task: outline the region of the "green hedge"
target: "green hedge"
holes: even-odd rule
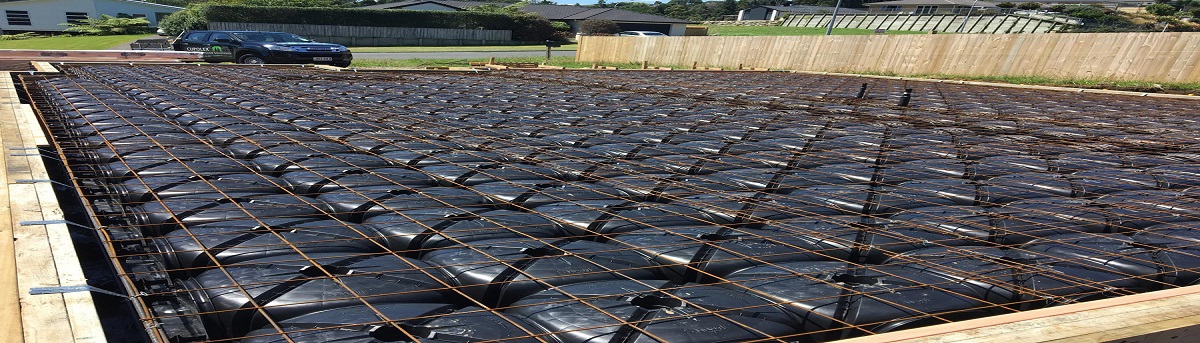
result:
[[[208,22],[225,22],[332,25],[393,27],[449,28],[462,29],[484,29],[511,30],[518,26],[510,15],[472,12],[387,10],[352,8],[310,8],[288,7],[263,7],[228,5],[209,5],[203,13]]]

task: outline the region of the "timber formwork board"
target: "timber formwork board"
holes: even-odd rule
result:
[[[10,74],[5,72],[0,81],[0,140],[4,148],[0,176],[5,185],[0,194],[5,210],[0,212],[0,277],[0,313],[0,334],[8,342],[104,342],[105,338],[90,292],[30,294],[32,288],[82,286],[87,284],[45,166],[42,161],[43,151],[51,148],[30,105],[21,103]]]

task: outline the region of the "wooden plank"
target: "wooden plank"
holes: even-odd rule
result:
[[[1195,337],[1195,332],[1200,331],[1200,306],[1195,306],[1200,300],[1200,285],[1182,288],[1124,296],[1120,297],[984,318],[838,341],[844,343],[939,342],[974,343],[997,342],[1105,342],[1123,341],[1144,343],[1192,341]]]
[[[74,286],[87,284],[66,225],[59,223],[43,225],[32,224],[20,225],[23,222],[64,219],[50,183],[35,180],[47,180],[49,176],[39,154],[26,155],[48,143],[31,109],[18,101],[10,77],[0,81],[0,92],[6,94],[0,100],[0,140],[7,155],[3,157],[5,178],[7,209],[4,213],[12,231],[16,278],[16,290],[19,303],[20,315],[22,328],[20,337],[29,342],[104,342],[105,338],[90,293],[84,292],[61,294],[30,295],[28,290],[33,287]]]
[[[9,198],[9,187],[3,187],[0,191],[0,208],[0,308],[9,309],[0,313],[0,335],[4,335],[7,341],[18,343],[24,342],[24,335],[22,325],[20,296],[17,275],[14,235],[15,223],[11,220],[9,202],[5,201]],[[0,108],[7,107],[13,104],[19,104],[11,78],[4,78],[0,83]],[[9,184],[6,159],[0,159],[0,179],[5,185]],[[0,146],[6,146],[4,139],[0,136]]]

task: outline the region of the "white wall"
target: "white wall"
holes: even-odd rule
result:
[[[673,36],[682,36],[684,35],[686,30],[687,24],[671,24],[670,32],[668,32],[668,35]]]
[[[131,14],[144,14],[150,22],[150,26],[157,26],[156,12],[172,13],[181,9],[177,7],[131,1],[111,0],[27,0],[29,1],[0,2],[0,29],[8,31],[61,31],[68,27],[58,24],[67,23],[66,12],[85,12],[92,18],[99,18],[101,14],[116,16],[120,13]],[[8,10],[27,11],[32,25],[26,26],[19,26],[9,25],[5,13]]]

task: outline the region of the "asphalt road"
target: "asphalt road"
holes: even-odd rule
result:
[[[416,58],[423,59],[461,59],[484,60],[491,57],[501,58],[508,57],[545,57],[545,51],[511,51],[509,52],[432,52],[410,53],[366,53],[354,52],[353,54],[355,59],[412,59]],[[574,57],[576,51],[553,51],[551,56],[565,56]]]

